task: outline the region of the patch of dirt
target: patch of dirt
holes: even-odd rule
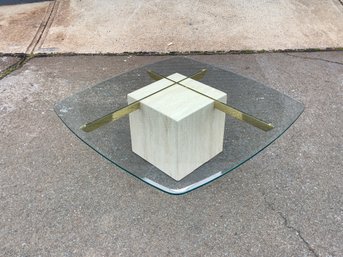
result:
[[[1,25],[0,36],[1,40],[0,45],[0,52],[25,52],[26,48],[30,44],[38,29],[43,19],[48,6],[49,2],[43,2],[45,3],[40,3],[21,5],[6,6],[2,6],[0,10],[0,27]]]

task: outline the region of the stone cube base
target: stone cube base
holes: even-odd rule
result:
[[[225,114],[215,109],[213,100],[180,85],[176,84],[166,79],[162,79],[129,94],[128,99],[129,104],[161,89],[167,88],[159,92],[140,101],[141,105],[140,109],[130,114],[130,126],[132,150],[137,154],[177,181],[182,179],[204,163],[208,161],[222,151],[225,121]],[[183,80],[186,76],[176,73],[168,77],[200,92],[222,102],[226,103],[226,94],[216,89],[210,87],[200,82],[190,79]]]

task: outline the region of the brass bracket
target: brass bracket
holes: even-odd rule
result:
[[[114,111],[100,118],[88,123],[81,126],[80,129],[86,132],[90,132],[108,123],[116,120],[127,115],[132,112],[138,110],[140,107],[140,101],[160,92],[176,84],[177,84],[195,92],[209,98],[214,101],[214,108],[215,108],[225,113],[238,120],[246,122],[264,131],[269,131],[275,127],[270,123],[265,122],[255,117],[241,111],[229,105],[223,103],[213,98],[181,83],[183,81],[189,78],[196,80],[199,80],[203,78],[207,70],[203,69],[198,72],[190,76],[179,81],[178,82],[161,75],[153,71],[149,70],[147,72],[152,79],[155,80],[166,79],[174,83],[145,97],[139,100],[134,102],[123,108]]]
[[[85,124],[80,127],[80,129],[86,132],[90,132],[108,123],[119,119],[129,114],[134,111],[138,110],[140,107],[140,101],[160,92],[176,84],[177,82],[170,80],[174,83],[170,85],[151,94],[142,98],[139,100],[132,103],[127,106],[120,109],[114,111],[106,115],[91,122]],[[203,78],[207,70],[203,69],[190,76],[179,81],[180,82],[189,78],[191,78],[197,80]],[[157,74],[158,73],[150,74],[148,70],[149,77],[150,76],[153,80],[158,80],[162,79],[161,75]]]
[[[81,126],[80,129],[81,129],[86,132],[90,132],[108,123],[119,119],[125,116],[134,111],[138,110],[140,107],[140,103],[139,101],[135,101],[135,102],[127,106],[115,111],[108,114],[100,118],[88,123]]]
[[[214,101],[214,108],[215,108],[225,113],[238,120],[246,122],[264,131],[268,131],[274,128],[274,126],[270,123],[265,122],[255,117],[241,111],[229,105],[223,103],[209,96],[198,91],[183,84],[182,83],[183,80],[178,82],[172,80],[153,71],[149,70],[147,72],[151,78],[157,80],[162,79],[166,79],[195,92],[209,98]]]

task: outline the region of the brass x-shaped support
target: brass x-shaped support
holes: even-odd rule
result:
[[[176,84],[184,87],[197,93],[209,98],[214,101],[214,108],[215,108],[225,113],[238,120],[246,122],[264,131],[268,131],[274,128],[272,124],[263,121],[255,117],[241,111],[229,105],[223,103],[213,98],[194,89],[187,86],[182,83],[185,80],[189,78],[196,80],[199,80],[203,78],[207,70],[203,69],[198,72],[190,76],[179,81],[175,81],[150,70],[147,71],[150,77],[155,80],[166,79],[174,83],[145,97],[128,105],[128,106],[112,112],[100,118],[88,123],[81,126],[80,129],[86,132],[90,132],[108,123],[116,120],[127,115],[132,112],[138,110],[140,107],[140,101],[160,92]]]

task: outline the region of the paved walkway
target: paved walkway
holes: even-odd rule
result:
[[[57,101],[115,75],[143,65],[167,58],[160,56],[80,56],[35,58],[0,81],[0,214],[0,255],[8,257],[23,256],[231,256],[343,256],[342,196],[343,192],[342,164],[343,128],[342,112],[343,52],[318,52],[312,53],[192,56],[192,58],[228,69],[266,84],[304,103],[305,111],[290,129],[270,146],[245,164],[214,182],[183,196],[170,196],[151,187],[118,169],[87,146],[68,130],[53,111],[53,106]]]
[[[343,40],[343,6],[339,0],[307,1],[303,0],[251,1],[201,1],[189,3],[185,1],[120,1],[57,0],[21,5],[0,6],[0,255],[8,257],[21,256],[271,256],[343,256],[342,196],[343,192],[342,164],[343,128],[342,117],[343,51],[304,53],[287,53],[236,55],[192,55],[194,59],[228,69],[266,84],[304,103],[305,111],[288,131],[264,151],[234,171],[206,186],[183,196],[170,196],[147,185],[113,166],[84,144],[65,127],[54,112],[53,107],[57,101],[115,75],[169,57],[163,56],[68,56],[32,57],[32,53],[108,53],[141,52],[261,50],[322,48],[341,48]],[[9,53],[26,53],[18,56],[1,56]]]
[[[151,0],[120,1],[66,0],[56,0],[52,1],[18,5],[0,6],[0,52],[5,53],[115,53],[132,52],[164,52],[256,50],[298,49],[319,48],[343,48],[343,5],[341,0],[274,0],[245,1],[233,0],[227,1],[213,0],[207,1],[201,0],[197,1],[169,0],[165,1]]]

